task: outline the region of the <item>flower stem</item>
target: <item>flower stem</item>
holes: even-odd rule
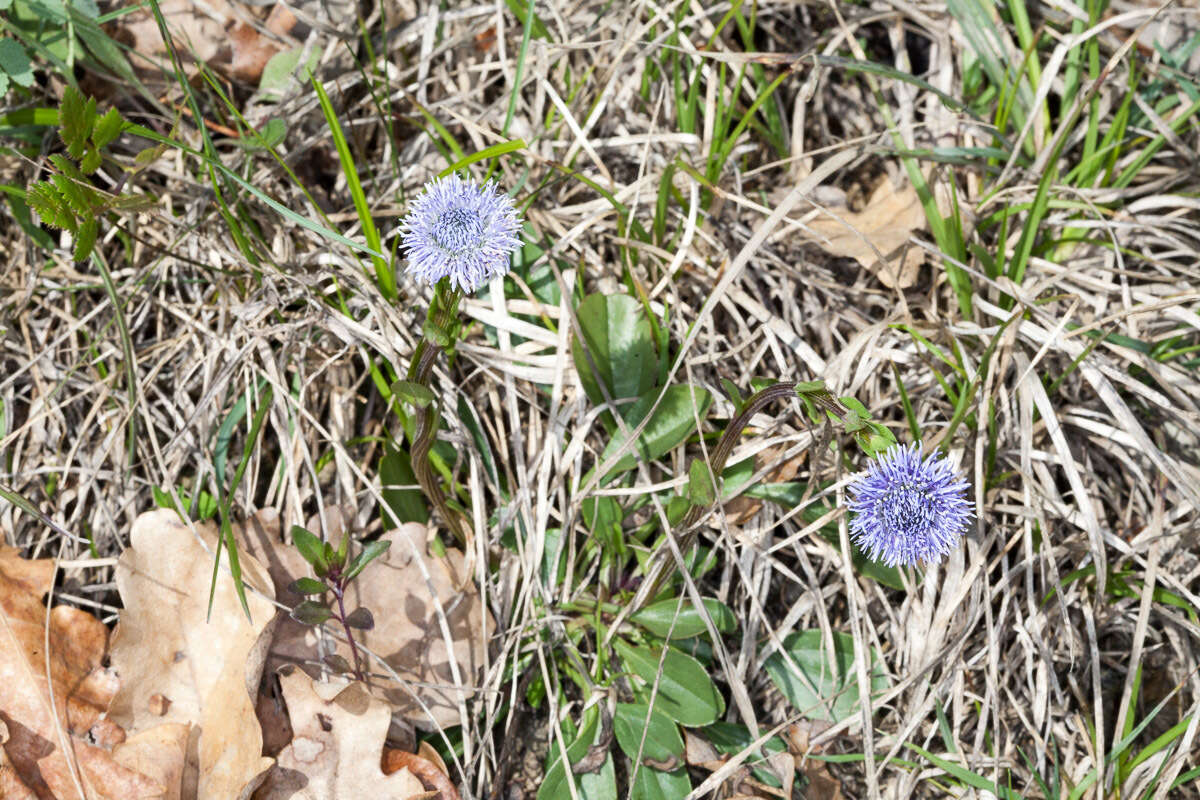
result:
[[[746,399],[740,411],[727,425],[717,445],[710,454],[708,463],[713,480],[719,480],[727,461],[743,431],[755,414],[777,400],[784,400],[797,396],[797,382],[785,381],[768,386]],[[640,609],[658,593],[664,581],[669,576],[670,554],[663,551],[638,589],[631,604],[634,609]],[[698,533],[696,525],[711,506],[697,504],[691,506],[678,526],[679,531],[677,541],[680,553],[686,554],[694,544]],[[816,405],[831,413],[840,415],[846,410],[845,406],[825,389],[804,392],[807,397]],[[718,494],[714,504],[720,499]]]
[[[468,542],[469,525],[462,515],[450,508],[429,460],[429,454],[435,441],[440,414],[434,408],[418,406],[416,410],[416,426],[410,450],[410,460],[416,480],[458,542],[464,545]],[[408,380],[428,387],[435,362],[443,348],[425,334],[416,347],[408,372]],[[430,325],[445,332],[455,318],[462,293],[457,290],[449,290],[439,285],[435,289],[429,316]]]

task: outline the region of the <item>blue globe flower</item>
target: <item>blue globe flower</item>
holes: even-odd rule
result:
[[[452,287],[470,293],[496,276],[508,273],[511,254],[518,249],[521,223],[511,198],[499,191],[495,182],[490,181],[482,186],[453,174],[447,177],[429,181],[420,195],[413,200],[408,214],[403,221],[402,245],[408,260],[407,273],[432,284],[447,276]]]
[[[873,560],[892,566],[900,564],[914,565],[919,561],[936,563],[956,547],[972,514],[966,495],[968,484],[957,476],[943,456],[936,452],[923,458],[922,447],[894,445],[874,461],[865,474],[849,487],[854,496],[848,507],[855,514],[850,523],[850,538]]]

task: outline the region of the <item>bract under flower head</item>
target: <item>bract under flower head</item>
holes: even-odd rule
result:
[[[495,182],[490,181],[482,186],[451,173],[448,177],[428,181],[420,195],[412,201],[409,213],[403,221],[402,245],[408,260],[407,273],[432,284],[447,276],[452,287],[470,293],[496,276],[508,273],[511,254],[520,246],[518,234],[521,224],[511,198],[499,191]]]
[[[899,564],[913,565],[919,561],[936,563],[955,548],[972,514],[966,497],[967,483],[956,475],[944,457],[936,452],[924,458],[920,445],[895,445],[877,458],[862,477],[849,487],[854,496],[848,507],[855,513],[850,523],[851,538],[872,559],[893,567]]]

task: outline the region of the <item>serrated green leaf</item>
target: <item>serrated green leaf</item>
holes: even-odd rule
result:
[[[14,192],[7,193],[7,198],[13,218],[24,233],[40,247],[44,249],[53,249],[54,241],[39,225],[35,224],[28,202],[22,195]]]
[[[87,261],[90,257],[98,236],[98,224],[96,216],[90,216],[80,225],[75,235],[75,244],[73,254],[73,260],[77,262]]]
[[[719,718],[725,707],[724,699],[698,660],[667,645],[660,675],[659,668],[661,650],[631,644],[619,638],[614,641],[614,647],[626,669],[641,679],[645,685],[640,694],[648,700],[653,686],[657,685],[653,708],[682,724],[689,726],[704,726]]]
[[[373,560],[387,551],[391,545],[390,541],[378,540],[365,544],[362,550],[354,560],[346,573],[347,580],[354,578]]]
[[[291,530],[293,542],[301,556],[313,567],[318,577],[323,577],[328,571],[328,563],[324,554],[324,543],[316,536],[301,526],[293,526]]]
[[[66,146],[68,154],[75,159],[81,158],[95,119],[95,98],[85,99],[78,89],[71,86],[66,86],[59,112],[60,137]]]
[[[77,167],[75,162],[59,154],[52,154],[47,158],[51,163],[60,173],[77,181],[81,181],[85,180],[83,173]]]
[[[678,598],[669,598],[649,605],[632,615],[630,620],[661,638],[685,639],[708,632],[707,628],[698,609],[685,599],[681,604]],[[722,633],[728,633],[736,629],[737,624],[735,615],[729,607],[714,598],[702,598],[702,602],[716,629]]]
[[[392,383],[391,392],[403,400],[419,407],[425,407],[433,403],[436,398],[432,391],[425,385],[415,382],[403,380]]]
[[[97,120],[90,136],[96,149],[104,148],[119,136],[125,122],[116,108],[112,108]]]
[[[80,161],[79,166],[80,171],[86,175],[91,174],[97,171],[101,165],[102,161],[102,156],[99,150],[93,146],[88,146],[84,155]]]
[[[295,594],[307,595],[308,594],[320,594],[330,590],[326,584],[320,581],[307,577],[301,577],[289,584],[288,590]]]
[[[26,200],[29,206],[38,214],[42,221],[54,227],[75,232],[77,225],[74,214],[70,210],[53,185],[47,182],[36,182],[27,187]]]
[[[358,607],[345,618],[345,624],[354,629],[367,631],[372,630],[375,626],[375,622],[372,613],[366,607]]]
[[[313,626],[322,624],[332,616],[331,610],[323,604],[310,600],[304,600],[291,613],[292,617],[301,624]]]
[[[51,180],[58,192],[69,208],[79,216],[86,216],[91,214],[92,208],[88,200],[88,196],[82,186],[70,177],[60,174],[51,176]]]

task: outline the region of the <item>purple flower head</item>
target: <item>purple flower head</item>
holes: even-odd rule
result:
[[[955,548],[972,514],[966,497],[967,483],[956,475],[944,457],[937,451],[924,458],[921,445],[895,445],[874,460],[865,474],[849,487],[854,496],[848,507],[855,513],[850,523],[851,538],[873,560],[892,566],[899,564],[913,565],[920,561],[936,563]]]
[[[402,243],[408,260],[407,273],[433,284],[447,276],[452,287],[471,293],[494,277],[508,273],[511,254],[518,249],[521,223],[511,200],[492,180],[482,186],[451,173],[448,177],[428,181],[420,195],[412,201],[409,212],[403,221]]]

